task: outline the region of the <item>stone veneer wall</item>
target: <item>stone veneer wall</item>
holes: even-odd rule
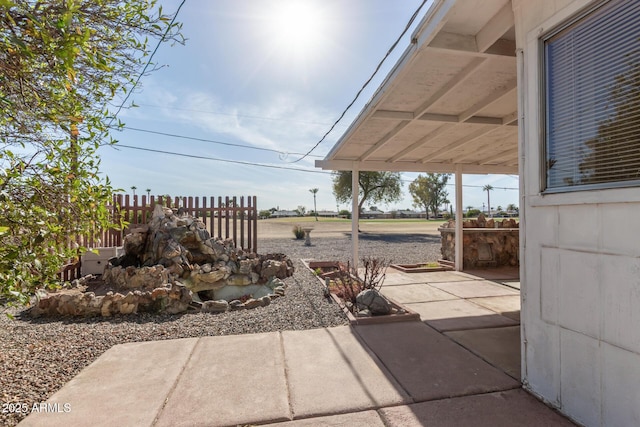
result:
[[[470,268],[513,266],[519,266],[519,224],[513,219],[506,219],[502,221],[486,220],[482,214],[478,219],[463,221],[463,265],[465,269]],[[443,260],[455,261],[455,221],[449,221],[440,228],[442,245],[441,249]]]

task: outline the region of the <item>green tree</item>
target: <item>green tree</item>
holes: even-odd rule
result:
[[[316,196],[319,190],[318,188],[313,188],[309,190],[313,195],[314,201],[314,208],[315,220],[318,221],[317,209],[316,202]]]
[[[488,185],[483,186],[483,191],[487,191],[487,202],[488,212],[488,216],[491,217],[491,213],[490,196],[490,191],[494,190],[493,189],[493,188],[490,184],[486,184]]]
[[[99,174],[98,146],[116,143],[107,135],[111,126],[123,126],[107,108],[116,95],[130,89],[144,71],[152,71],[153,67],[145,69],[151,49],[148,43],[158,39],[180,41],[179,26],[152,0],[82,0],[56,1],[0,0],[0,7],[0,240],[0,298],[10,304],[27,303],[29,295],[39,287],[54,287],[58,285],[57,274],[63,264],[77,255],[82,236],[90,236],[101,228],[112,226],[107,206],[113,190],[108,179]]]
[[[448,194],[446,186],[451,175],[447,174],[428,173],[425,175],[420,174],[409,186],[409,190],[414,202],[414,206],[424,208],[426,212],[426,218],[429,219],[429,211],[430,209],[434,217],[438,215],[438,209],[447,199]]]
[[[400,173],[382,171],[384,172],[359,172],[359,198],[358,209],[360,214],[365,203],[391,203],[402,199],[402,181]],[[333,173],[333,193],[337,201],[341,203],[346,203],[352,200],[352,171],[339,171]]]

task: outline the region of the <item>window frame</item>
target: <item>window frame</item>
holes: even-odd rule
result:
[[[636,187],[640,187],[640,180],[612,181],[600,183],[571,185],[548,187],[548,171],[547,167],[549,142],[547,125],[549,116],[548,99],[549,86],[547,76],[547,42],[560,33],[572,27],[577,26],[585,19],[615,0],[597,0],[561,21],[540,35],[538,39],[538,67],[540,91],[539,100],[539,133],[541,142],[540,147],[540,158],[539,171],[541,195],[599,190],[618,189]]]

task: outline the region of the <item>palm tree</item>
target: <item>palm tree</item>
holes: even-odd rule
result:
[[[152,189],[148,188],[145,190],[147,193],[148,200],[150,198],[150,194],[151,190]]]
[[[133,193],[134,198],[136,194],[135,193],[135,192],[137,188],[136,186],[132,186],[130,187],[133,192]]]
[[[316,204],[316,195],[319,190],[318,188],[313,188],[309,190],[313,195],[314,200],[314,204],[315,220],[318,221],[317,207]]]
[[[483,187],[483,191],[487,191],[487,202],[488,212],[488,216],[491,217],[491,213],[490,196],[490,191],[494,189],[493,188],[490,184],[488,184]]]

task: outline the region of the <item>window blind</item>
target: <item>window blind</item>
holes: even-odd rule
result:
[[[640,185],[640,1],[626,0],[612,0],[567,26],[544,40],[546,190],[556,191],[627,185]]]

